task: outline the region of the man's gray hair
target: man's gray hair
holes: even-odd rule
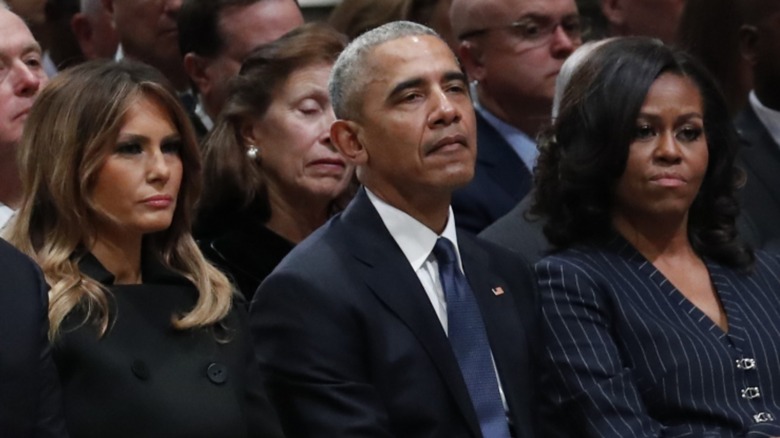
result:
[[[336,60],[331,73],[329,83],[329,92],[332,104],[336,117],[340,119],[352,119],[356,117],[358,109],[362,102],[359,97],[363,88],[368,80],[369,75],[366,69],[367,57],[373,50],[377,46],[390,41],[406,37],[423,35],[440,36],[430,28],[420,24],[407,21],[395,21],[378,27],[359,36],[349,44]]]
[[[10,8],[7,3],[3,0],[0,0],[0,9],[3,9],[10,10]]]

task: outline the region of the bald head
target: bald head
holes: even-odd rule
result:
[[[477,99],[481,108],[501,120],[533,137],[541,125],[549,118],[557,74],[566,58],[581,44],[582,26],[575,0],[453,0],[450,11],[453,34],[459,39],[458,54],[470,79],[476,82]]]
[[[502,4],[513,1],[511,0],[453,0],[450,7],[450,18],[453,35],[460,40],[460,36],[476,30],[483,29],[491,25],[502,22]]]

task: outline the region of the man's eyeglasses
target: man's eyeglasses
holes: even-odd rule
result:
[[[508,25],[484,28],[476,30],[468,31],[458,36],[459,40],[464,40],[482,35],[492,31],[500,30],[504,30],[521,40],[534,44],[542,44],[547,41],[559,25],[570,40],[580,40],[590,32],[590,23],[587,18],[576,15],[572,15],[564,18],[560,21],[555,21],[548,17],[527,17],[519,20]]]

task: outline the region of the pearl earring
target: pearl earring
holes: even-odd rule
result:
[[[258,155],[259,149],[254,145],[249,145],[248,149],[246,153],[248,158],[253,161],[257,161],[258,159]]]

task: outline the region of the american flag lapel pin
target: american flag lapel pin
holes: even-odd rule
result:
[[[502,287],[498,286],[493,288],[492,287],[492,291],[495,296],[499,296],[504,294],[504,291]]]

